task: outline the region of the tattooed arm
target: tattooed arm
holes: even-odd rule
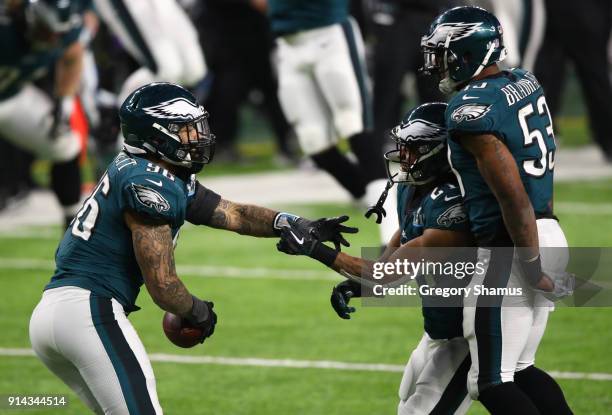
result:
[[[532,251],[526,251],[526,256],[533,257],[538,254],[538,237],[534,210],[521,180],[515,160],[509,150],[499,139],[492,135],[483,135],[475,137],[463,137],[460,144],[475,157],[480,173],[495,196],[500,206],[505,224],[516,247],[530,247]]]
[[[216,228],[228,230],[236,232],[240,234],[261,237],[273,237],[277,235],[274,225],[274,221],[278,212],[273,210],[258,206],[235,203],[222,198],[214,211],[207,225]]]
[[[486,135],[460,137],[461,145],[475,157],[480,173],[498,201],[506,228],[515,246],[521,248],[517,251],[524,271],[530,283],[538,288],[545,290],[553,290],[552,281],[542,273],[539,252],[539,242],[535,214],[531,203],[521,179],[516,162],[506,145],[493,135],[485,134]]]
[[[126,211],[123,218],[131,231],[135,256],[142,273],[146,287],[154,302],[161,308],[174,314],[184,317],[189,317],[193,304],[192,296],[177,275],[175,267],[171,229],[169,225],[151,222],[139,215],[132,212]]]

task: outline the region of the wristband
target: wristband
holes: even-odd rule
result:
[[[528,282],[532,286],[536,286],[542,277],[541,260],[540,254],[538,256],[532,259],[527,261],[519,259],[520,264],[524,274]]]
[[[290,227],[290,224],[301,218],[299,216],[284,212],[280,212],[276,214],[273,223],[273,227],[276,234],[280,236],[280,232],[283,228]]]
[[[317,260],[327,266],[331,266],[335,260],[338,255],[338,251],[331,248],[322,243],[318,242],[314,245],[312,252],[308,255],[312,258]]]

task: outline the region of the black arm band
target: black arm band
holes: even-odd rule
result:
[[[536,286],[542,277],[541,260],[540,254],[534,259],[527,261],[519,260],[524,274],[528,283],[532,286]]]
[[[309,256],[312,258],[317,260],[327,266],[331,266],[334,262],[338,254],[337,251],[327,246],[322,243],[316,243],[313,250]]]
[[[196,188],[194,197],[189,205],[188,205],[186,213],[186,220],[191,223],[197,225],[204,225],[208,224],[214,211],[219,204],[221,199],[220,195],[205,187],[196,181]]]

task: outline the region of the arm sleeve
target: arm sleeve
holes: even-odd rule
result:
[[[220,195],[196,182],[196,190],[194,195],[187,207],[186,220],[191,223],[197,225],[203,225],[208,224],[216,207],[219,205],[221,199]]]

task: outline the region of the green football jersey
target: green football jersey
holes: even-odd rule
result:
[[[447,124],[451,137],[449,141],[449,158],[460,185],[473,233],[480,246],[499,246],[511,243],[504,225],[500,207],[494,195],[479,172],[475,158],[459,144],[457,137],[469,135],[492,134],[501,140],[513,155],[523,184],[538,217],[552,217],[554,156],[556,148],[551,118],[542,88],[533,74],[521,69],[513,69],[478,81],[474,81],[453,97],[449,103],[446,115]],[[463,140],[473,139],[464,136]]]
[[[22,27],[12,20],[4,6],[0,3],[0,100],[7,99],[19,92],[24,84],[43,76],[62,55],[68,46],[78,40],[82,27],[78,27],[62,35],[56,46],[43,49],[35,49],[29,44],[24,36]]]
[[[272,31],[277,34],[295,33],[301,31],[322,27],[346,21],[348,17],[348,0],[268,0],[268,14],[271,24]]]
[[[175,241],[185,218],[187,206],[195,191],[195,175],[187,183],[147,159],[121,152],[110,164],[106,172],[78,213],[66,232],[56,251],[56,270],[45,290],[62,286],[75,286],[87,289],[99,295],[117,299],[127,311],[136,311],[135,302],[143,282],[142,275],[134,254],[131,232],[125,223],[123,215],[126,209],[169,224]]]
[[[453,184],[447,183],[439,186],[430,191],[420,195],[416,193],[415,187],[402,184],[398,185],[398,215],[401,233],[401,245],[422,235],[426,229],[437,229],[461,232],[469,232],[470,227],[467,214],[463,207],[459,188]],[[422,312],[424,320],[424,329],[432,339],[448,339],[462,335],[463,307],[451,307],[429,306],[427,298],[423,298]],[[418,276],[417,281],[418,285],[435,283],[437,287],[465,287],[469,282],[469,276],[462,279],[442,277],[427,280],[422,276]]]

